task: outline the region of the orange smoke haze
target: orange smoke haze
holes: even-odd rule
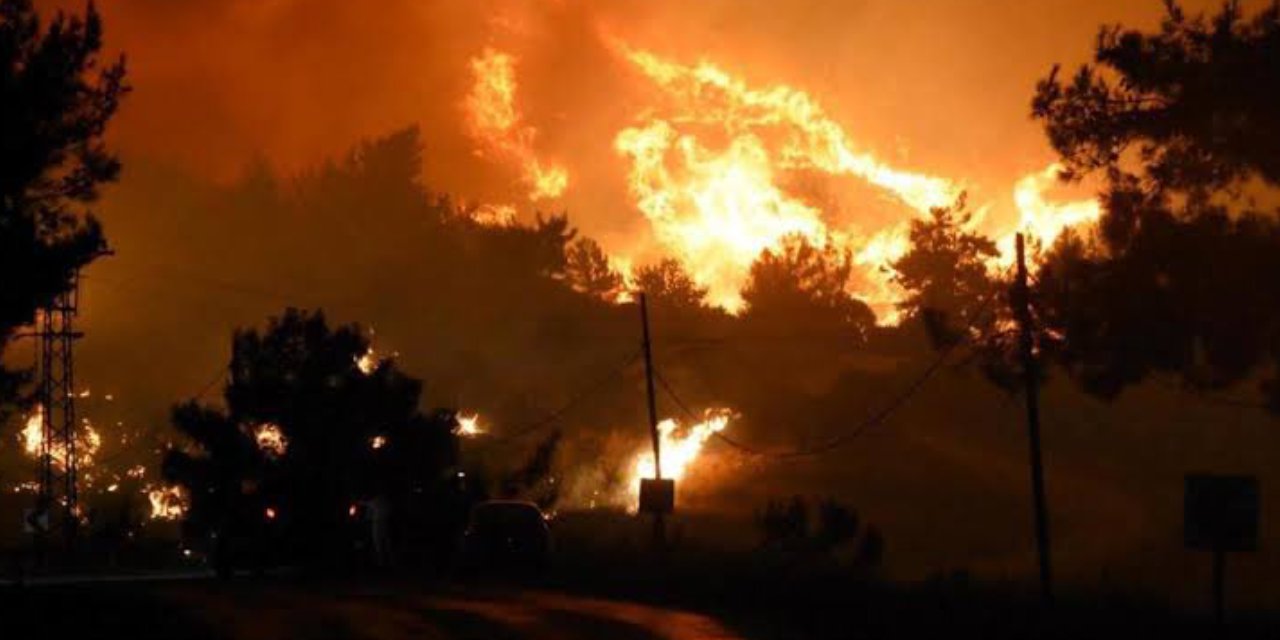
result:
[[[146,353],[130,340],[161,341],[189,371],[156,375],[157,407],[203,387],[225,352],[226,327],[259,323],[266,309],[310,302],[257,285],[249,303],[178,291],[177,302],[208,316],[212,304],[225,310],[198,335],[161,320],[190,317],[148,297],[187,265],[188,202],[200,198],[199,183],[166,178],[164,191],[113,207],[114,197],[152,173],[231,182],[262,161],[287,176],[341,155],[359,141],[417,124],[425,144],[422,177],[427,188],[483,205],[489,223],[531,218],[535,209],[567,212],[584,234],[599,240],[618,265],[642,266],[669,254],[680,258],[719,303],[732,308],[753,254],[793,232],[850,249],[862,272],[853,289],[889,321],[894,294],[878,268],[905,249],[905,223],[964,188],[985,232],[1003,237],[1022,223],[1055,234],[1063,221],[1087,217],[1087,189],[1063,190],[1045,176],[1054,157],[1028,112],[1034,84],[1055,63],[1085,62],[1100,23],[1151,26],[1161,14],[1160,2],[961,0],[795,0],[624,1],[620,0],[390,0],[374,3],[320,0],[102,0],[107,48],[128,53],[132,92],[109,132],[125,163],[124,186],[106,194],[104,223],[118,254],[87,272],[84,327],[95,339],[85,341],[80,365],[87,378],[115,376],[120,363],[101,340],[114,333],[116,354]],[[239,254],[230,230],[217,253],[247,264],[271,258]],[[495,98],[496,119],[476,121],[473,97]],[[563,189],[540,189],[535,166],[545,175],[563,175]],[[82,9],[82,0],[38,0],[40,7]],[[476,93],[477,79],[501,79],[489,93]],[[374,211],[358,211],[359,224],[379,224]],[[132,362],[130,370],[147,376],[152,363]],[[716,112],[739,121],[708,122]]]
[[[533,207],[567,210],[585,233],[598,238],[619,263],[642,264],[667,255],[678,256],[721,306],[734,309],[751,260],[786,234],[800,234],[819,244],[836,243],[852,251],[867,276],[854,289],[885,316],[895,294],[877,271],[905,248],[905,222],[928,207],[948,204],[962,188],[983,212],[984,231],[1004,236],[1020,222],[1058,229],[1048,214],[1065,206],[1043,194],[1049,181],[1037,179],[1052,158],[1026,111],[1032,85],[1055,61],[1079,62],[1099,23],[1150,23],[1159,13],[1159,4],[1054,1],[897,3],[886,0],[773,2],[652,3],[551,1],[477,2],[390,0],[376,6],[330,0],[230,0],[172,3],[150,0],[102,2],[110,45],[128,52],[135,89],[114,133],[126,156],[154,158],[224,180],[234,177],[255,157],[291,173],[343,152],[355,142],[414,122],[422,126],[427,147],[423,172],[428,188],[486,205],[485,215],[530,217]],[[1069,207],[1072,221],[1084,218],[1078,205]]]
[[[1052,0],[1030,3],[970,0],[903,3],[886,0],[802,0],[781,6],[771,1],[643,2],[389,0],[372,5],[331,0],[114,0],[98,3],[107,23],[109,47],[128,52],[135,91],[113,131],[129,155],[158,157],[223,178],[235,176],[256,153],[284,169],[297,169],[346,150],[354,141],[412,123],[423,124],[429,149],[424,172],[431,187],[486,201],[520,194],[520,169],[479,157],[459,111],[472,81],[471,61],[493,49],[516,59],[523,122],[537,129],[539,152],[563,160],[569,173],[582,178],[564,203],[588,231],[628,231],[627,213],[612,196],[625,195],[624,174],[610,147],[615,133],[628,126],[653,93],[608,46],[609,36],[682,63],[706,59],[760,87],[782,83],[806,91],[868,151],[931,175],[964,177],[980,191],[1005,189],[1030,169],[1041,167],[1051,158],[1035,126],[1026,118],[1031,87],[1054,61],[1081,62],[1099,23],[1151,24],[1159,14],[1159,3]],[[80,0],[45,0],[41,5],[81,7]]]

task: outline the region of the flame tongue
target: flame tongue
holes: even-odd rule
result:
[[[785,84],[754,86],[711,62],[682,64],[612,39],[611,49],[657,91],[657,99],[645,105],[635,123],[613,136],[613,150],[626,161],[628,190],[650,225],[655,245],[610,258],[615,265],[633,265],[649,250],[679,260],[698,285],[708,290],[708,301],[735,314],[743,309],[742,291],[753,264],[763,251],[780,249],[788,237],[798,236],[818,248],[834,247],[850,254],[858,268],[847,292],[871,306],[882,324],[895,324],[901,291],[886,267],[909,251],[909,224],[914,216],[954,204],[966,185],[959,180],[897,168],[858,144],[809,93]],[[527,122],[517,103],[516,57],[488,47],[470,61],[473,84],[463,104],[468,132],[477,145],[477,153],[517,167],[530,200],[562,197],[569,186],[567,169],[540,159],[534,147],[539,131]],[[1055,167],[1022,177],[1013,190],[1013,204],[1020,214],[1017,225],[986,226],[998,238],[1004,264],[1011,260],[1013,228],[1027,231],[1047,245],[1068,226],[1096,220],[1100,212],[1094,200],[1053,204],[1044,198]],[[899,219],[886,222],[836,222],[824,205],[806,199],[786,184],[798,175],[857,180],[881,192],[903,212]],[[502,227],[515,221],[515,208],[507,202],[477,208],[474,217],[478,223]]]
[[[662,461],[662,477],[678,480],[684,477],[691,466],[698,458],[705,443],[715,434],[724,430],[732,417],[732,412],[726,409],[707,410],[703,421],[684,427],[671,418],[658,423]],[[640,455],[635,459],[630,485],[634,491],[638,488],[640,479],[656,477],[653,453],[649,451]]]
[[[832,176],[854,176],[882,189],[911,209],[921,212],[954,202],[962,187],[947,179],[894,169],[868,153],[855,150],[847,135],[809,95],[781,84],[758,90],[706,61],[689,67],[620,45],[621,53],[662,91],[670,105],[662,117],[650,116],[641,124],[624,130],[615,138],[615,149],[630,161],[629,187],[640,209],[652,224],[656,241],[683,261],[694,279],[709,290],[710,301],[733,312],[742,308],[740,293],[753,263],[764,249],[777,249],[788,236],[800,236],[818,248],[834,244],[859,256],[859,263],[896,258],[885,250],[904,251],[906,243],[895,240],[906,232],[899,226],[894,239],[863,237],[849,229],[832,229],[824,219],[822,210],[786,192],[780,184],[781,171],[806,170]],[[881,275],[881,281],[853,294],[892,306],[890,283]],[[712,149],[702,135],[707,131],[729,141]]]
[[[88,419],[84,418],[74,434],[75,444],[76,463],[79,468],[87,469],[93,466],[94,459],[102,444],[101,436]],[[27,417],[20,435],[24,452],[31,458],[38,459],[45,453],[44,430],[44,419],[45,409],[43,405],[38,405],[33,413]],[[61,470],[67,468],[70,452],[66,442],[55,439],[50,444],[47,452],[53,465]]]
[[[534,149],[537,130],[524,122],[516,103],[517,83],[515,69],[516,60],[512,55],[492,49],[486,49],[471,61],[473,86],[464,103],[470,135],[481,145],[481,150],[519,166],[531,201],[559,198],[568,187],[568,173],[562,166],[545,163],[539,159]]]

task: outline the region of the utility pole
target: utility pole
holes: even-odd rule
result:
[[[1034,347],[1033,327],[1023,233],[1016,236],[1017,269],[1016,279],[1011,298],[1014,314],[1020,329],[1020,354],[1023,367],[1030,452],[1031,479],[1034,503],[1034,516],[1040,580],[1043,599],[1046,605],[1052,605],[1054,599],[1051,568],[1050,536],[1041,448],[1039,405],[1038,401],[1039,373]]]
[[[658,428],[658,424],[650,332],[647,308],[647,299],[644,292],[639,292],[639,304],[641,316],[643,340],[642,344],[645,366],[648,417],[654,457],[655,480],[662,480],[661,461],[661,440]],[[665,525],[665,515],[659,510],[654,512],[653,531],[654,546],[661,548],[665,545],[666,536]]]
[[[37,506],[36,513],[44,515],[50,523],[56,522],[60,525],[68,548],[74,544],[79,523],[78,484],[77,420],[75,404],[74,343],[84,335],[73,329],[73,321],[78,312],[79,274],[77,269],[70,274],[67,287],[40,311],[37,332],[39,382],[37,392],[42,414]],[[44,532],[37,532],[37,544],[42,547]]]

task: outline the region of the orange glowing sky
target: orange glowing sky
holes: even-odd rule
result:
[[[424,172],[431,187],[477,199],[514,198],[519,170],[478,159],[458,113],[468,82],[469,60],[488,46],[517,55],[525,118],[539,130],[539,147],[578,178],[563,203],[589,233],[628,233],[639,217],[620,209],[625,178],[610,150],[614,133],[630,124],[648,89],[609,49],[604,34],[685,63],[706,58],[756,84],[784,82],[811,94],[861,143],[896,164],[937,175],[964,177],[978,196],[1006,192],[1017,178],[1048,163],[1052,156],[1027,112],[1032,87],[1054,62],[1083,62],[1099,24],[1113,22],[1149,26],[1160,16],[1160,2],[1089,0],[922,0],[801,0],[782,4],[768,0],[717,0],[702,2],[384,0],[375,4],[328,0],[106,0],[99,3],[107,21],[109,46],[128,52],[135,90],[113,132],[128,156],[156,157],[220,178],[234,177],[254,155],[291,170],[346,150],[354,141],[415,122],[422,124],[429,149]]]

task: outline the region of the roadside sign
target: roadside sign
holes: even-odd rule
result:
[[[641,479],[640,490],[640,512],[652,514],[668,514],[674,511],[674,495],[675,485],[674,480],[665,478],[663,479]]]
[[[1258,548],[1259,486],[1256,476],[1230,475],[1188,474],[1185,478],[1184,511],[1184,537],[1186,547],[1193,550],[1210,551],[1213,557],[1211,592],[1215,620],[1221,625],[1225,620],[1225,582],[1226,557],[1229,552],[1253,552]]]
[[[1184,518],[1184,535],[1186,547],[1193,550],[1231,552],[1247,552],[1257,550],[1259,511],[1259,488],[1256,476],[1189,474],[1185,479]]]

